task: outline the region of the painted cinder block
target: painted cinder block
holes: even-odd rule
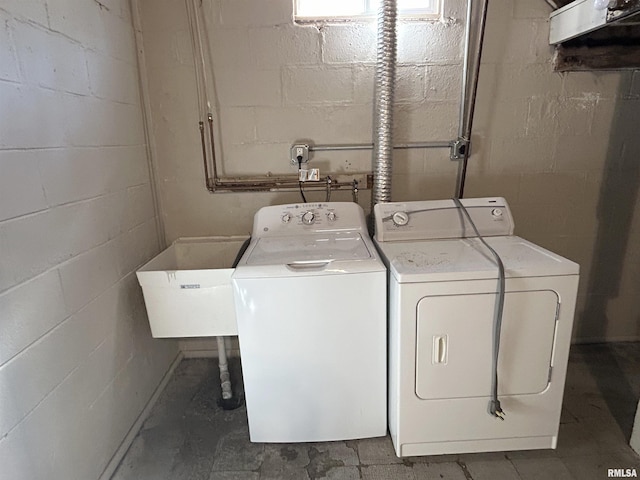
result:
[[[123,232],[127,232],[151,219],[155,218],[155,213],[152,193],[150,184],[146,183],[145,184],[129,187],[126,192],[126,204],[122,219],[121,227]]]
[[[153,377],[163,373],[163,366],[173,358],[175,352],[169,341],[153,346],[144,337],[151,338],[146,322],[137,322],[131,318],[117,314],[113,318],[115,322],[103,322],[112,328],[103,339],[53,391],[0,443],[0,460],[3,466],[3,474],[13,479],[50,478],[53,471],[61,478],[95,478],[104,468],[123,437],[145,402],[144,395],[135,394],[154,388]],[[114,288],[115,298],[126,296],[128,291],[139,290],[133,274]],[[69,449],[69,445],[91,445],[93,448],[78,448]],[[135,345],[139,354],[132,354]],[[136,327],[142,323],[146,330]]]
[[[461,63],[463,56],[463,48],[464,26],[456,22],[423,22],[417,23],[409,22],[399,25],[397,38],[398,50],[397,57],[400,64],[444,64]],[[437,48],[432,47],[437,44]]]
[[[124,211],[126,204],[126,192],[124,190],[86,201],[62,206],[33,215],[0,224],[0,243],[3,253],[2,260],[4,267],[0,273],[0,289],[4,289],[28,279],[78,255],[106,242],[122,233],[124,220]]]
[[[396,104],[413,104],[424,101],[425,97],[425,86],[426,80],[424,67],[420,66],[398,66],[396,72],[396,84],[394,97]]]
[[[231,161],[230,165],[224,169],[226,174],[232,176],[250,175],[256,171],[269,172],[274,175],[295,174],[298,168],[290,165],[290,144],[286,143],[278,144],[270,143],[268,144],[247,144],[231,145],[226,148],[226,154]]]
[[[125,61],[135,67],[137,66],[137,53],[134,32],[131,22],[104,10],[101,11],[101,20],[105,34],[102,41],[96,48],[99,51],[114,58]]]
[[[91,94],[99,98],[121,103],[136,104],[140,102],[138,74],[136,65],[131,64],[125,61],[116,59],[103,54],[92,51],[86,51],[88,74]]]
[[[274,106],[281,105],[282,101],[282,90],[279,70],[261,70],[246,68],[240,69],[232,69],[220,71],[216,76],[216,84],[221,106]]]
[[[248,30],[250,48],[253,51],[258,68],[275,68],[286,65],[293,65],[316,64],[320,63],[320,33],[316,27],[308,26],[287,25],[276,27],[252,28]],[[227,54],[232,55],[232,51]]]
[[[60,34],[51,32],[44,28],[26,23],[16,22],[15,33],[15,40],[22,70],[25,76],[24,80],[31,84],[55,90],[86,96],[89,92],[89,81],[85,51],[78,43],[67,38]]]
[[[118,17],[127,22],[130,22],[131,18],[131,2],[128,0],[101,0],[102,5],[112,14]]]
[[[455,113],[459,108],[455,102],[424,102],[426,103],[415,105],[399,105],[396,109],[394,129],[394,138],[396,142],[402,143],[414,141],[418,140],[423,141],[436,141],[448,138],[453,138],[457,133],[457,118]],[[430,115],[426,116],[423,114],[425,110],[431,111]]]
[[[77,2],[73,0],[56,0],[58,1],[48,3],[47,7],[50,29],[54,31],[59,32],[83,45],[93,48],[98,48],[105,40],[107,33],[104,29],[102,15],[107,13],[98,2]]]
[[[149,50],[145,50],[145,61],[147,65],[158,66],[166,66],[193,65],[193,55],[191,38],[188,29],[177,30],[145,31],[145,39],[154,44],[157,48]],[[211,36],[214,37],[215,33],[212,32]]]
[[[543,63],[536,63],[526,64],[516,63],[512,64],[510,63],[501,66],[501,74],[499,78],[499,84],[494,86],[493,94],[498,101],[505,101],[526,99],[534,96],[541,97],[552,95],[562,90],[563,82],[567,80],[562,74],[551,72],[549,64]]]
[[[12,37],[13,37],[15,26],[15,22],[11,22],[10,18],[4,12],[0,11],[0,79],[10,81],[16,82],[20,81],[20,72],[17,60],[16,48]]]
[[[140,145],[144,144],[144,136],[140,106],[114,102],[93,97],[86,98],[68,95],[63,98],[63,115],[68,124],[64,142],[70,146],[82,147],[87,146],[109,146]]]
[[[89,147],[48,150],[33,152],[38,160],[38,170],[47,203],[51,207],[80,200],[85,200],[148,182],[148,169],[144,146],[115,146],[113,147]]]
[[[220,109],[219,113],[220,117],[220,124],[221,132],[226,144],[239,144],[255,142],[257,140],[256,113],[257,107],[227,107]],[[272,112],[276,112],[280,109],[271,109],[267,107],[259,110],[266,110]]]
[[[292,3],[288,0],[270,0],[266,9],[263,0],[221,0],[220,13],[220,21],[223,26],[267,26],[289,24],[292,22]]]
[[[51,270],[46,273],[18,286],[0,294],[0,356],[0,367],[16,355],[29,347],[42,336],[55,327],[68,316],[69,311],[65,303],[58,271]]]
[[[488,165],[491,172],[495,174],[540,173],[548,173],[555,170],[554,145],[550,138],[529,136],[507,137],[496,137],[490,139],[492,151],[488,158]]]
[[[35,151],[11,150],[0,150],[0,164],[4,181],[0,190],[0,221],[16,217],[45,209],[47,204],[38,170],[38,158],[42,155]]]
[[[77,256],[58,267],[66,304],[71,312],[76,312],[120,279],[117,268],[113,260],[117,253],[115,250],[116,246],[114,241],[110,241]]]
[[[117,288],[111,288],[83,309],[70,317],[33,344],[30,348],[17,355],[0,369],[0,397],[3,407],[3,413],[0,417],[0,431],[3,435],[9,432],[19,423],[85,358],[102,342],[108,331],[110,331],[117,305]],[[48,437],[47,441],[55,440]]]
[[[49,1],[48,17],[44,0],[12,1],[3,2],[0,23],[0,109],[5,112],[0,121],[0,294],[0,477],[13,479],[60,478],[98,478],[131,427],[176,354],[176,342],[151,342],[141,293],[132,271],[159,251],[155,212],[153,207],[139,95],[137,59],[128,0],[107,0],[103,2]]]
[[[377,34],[375,24],[371,23],[346,25],[332,25],[322,30],[322,61],[329,64],[336,63],[375,63],[376,55]]]
[[[66,123],[59,120],[61,112],[64,112],[63,103],[64,94],[24,84],[18,84],[6,82],[0,82],[0,109],[4,112],[11,112],[11,115],[0,115],[0,148],[7,149],[18,149],[52,147],[64,146],[66,133],[69,127]],[[38,129],[38,135],[32,134],[36,125]],[[43,119],[57,119],[58,121],[43,121]]]
[[[286,105],[339,105],[353,102],[353,90],[354,77],[352,67],[311,66],[309,67],[287,67],[283,69],[283,92]]]
[[[254,47],[255,41],[252,43],[252,30],[248,27],[239,27],[227,28],[221,27],[212,29],[210,33],[210,40],[209,44],[212,57],[212,62],[216,73],[228,69],[236,69],[236,70],[256,68],[257,64],[258,52],[254,51]],[[267,68],[271,67],[275,69],[275,66],[267,65]]]
[[[120,236],[117,241],[118,255],[116,260],[119,274],[123,276],[130,274],[160,251],[157,239],[155,218],[141,224]]]
[[[425,75],[426,89],[425,98],[430,101],[459,101],[461,96],[462,82],[462,70],[460,65],[430,65],[425,67]]]
[[[488,17],[485,33],[485,41],[483,49],[483,61],[489,63],[496,63],[505,64],[509,63],[524,64],[536,62],[536,44],[538,31],[536,21],[529,19],[510,19],[500,22],[500,14],[493,14],[497,9],[493,3],[490,8],[491,12]]]
[[[3,10],[10,12],[13,17],[20,20],[28,20],[45,26],[48,24],[48,20],[46,0],[3,0],[2,6]]]

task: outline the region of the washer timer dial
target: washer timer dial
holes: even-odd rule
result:
[[[398,211],[398,212],[393,213],[392,217],[393,223],[397,226],[403,226],[407,225],[409,221],[409,217],[408,213],[402,211]]]
[[[302,213],[301,219],[303,224],[310,225],[314,223],[315,221],[315,213],[312,211],[308,211],[303,214]]]

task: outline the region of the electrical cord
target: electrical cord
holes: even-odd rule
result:
[[[495,417],[504,420],[505,414],[501,407],[498,397],[498,363],[500,343],[501,329],[503,315],[505,295],[505,271],[503,262],[498,254],[482,237],[467,210],[457,197],[452,199],[460,211],[462,211],[472,227],[477,237],[480,241],[492,254],[498,267],[499,279],[497,304],[495,313],[494,332],[494,347],[492,388],[491,399],[489,406],[489,413]]]
[[[303,189],[302,181],[300,179],[301,168],[302,160],[302,156],[298,156],[297,159],[299,168],[298,172],[299,178],[299,188],[303,203],[307,203],[307,202]]]

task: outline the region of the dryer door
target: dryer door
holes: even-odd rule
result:
[[[438,399],[489,396],[491,391],[494,326],[495,293],[423,297],[417,306],[416,385],[416,395],[423,399]],[[552,290],[508,292],[505,297],[498,369],[500,395],[519,395],[540,393],[546,389],[549,381],[559,296]]]

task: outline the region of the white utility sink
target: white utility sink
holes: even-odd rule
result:
[[[201,337],[237,335],[237,325],[231,279],[234,263],[248,236],[229,236],[225,237],[205,237],[181,238],[137,271],[138,280],[143,290],[144,298],[153,337],[159,338],[176,337]]]

